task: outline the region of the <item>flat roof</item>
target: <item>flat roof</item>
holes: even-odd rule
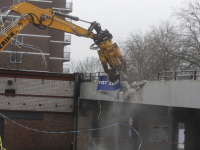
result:
[[[75,79],[75,74],[71,74],[55,73],[44,72],[30,71],[13,70],[10,70],[0,69],[0,77],[4,77],[17,78],[24,78],[35,79],[52,80],[57,80],[70,81],[74,81]]]

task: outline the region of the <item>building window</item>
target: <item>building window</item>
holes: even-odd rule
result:
[[[68,63],[63,63],[63,73],[69,73],[70,71],[70,64]]]
[[[21,3],[26,1],[24,0],[13,0],[13,5],[14,5]]]
[[[66,8],[72,10],[73,6],[73,3],[69,2],[66,2]]]
[[[183,123],[178,123],[179,132],[178,133],[178,144],[179,142],[178,146],[178,150],[184,150],[185,135],[185,124]]]
[[[65,46],[64,49],[63,54],[65,61],[69,61],[70,59],[70,47]]]
[[[16,45],[22,45],[23,41],[23,36],[19,35],[16,36],[12,39],[11,44]]]
[[[64,42],[71,42],[71,35],[68,33],[64,32]]]
[[[11,53],[10,58],[10,62],[13,63],[22,63],[22,54],[20,53]]]

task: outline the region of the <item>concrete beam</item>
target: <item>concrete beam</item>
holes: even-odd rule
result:
[[[200,81],[196,80],[182,80],[180,81],[152,81],[148,82],[142,86],[139,90],[134,92],[130,94],[130,97],[126,102],[142,104],[156,105],[165,106],[177,107],[196,108],[200,108]],[[117,92],[119,95],[119,91],[115,92],[107,92],[107,94],[99,94],[95,93],[96,91],[97,83],[86,82],[81,84],[81,94],[80,98],[83,99],[97,100],[114,101],[125,102],[121,99],[115,97]]]

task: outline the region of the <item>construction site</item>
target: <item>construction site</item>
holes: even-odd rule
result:
[[[199,99],[200,95],[200,84],[199,80],[200,74],[200,70],[158,72],[154,79],[150,81],[144,80],[131,83],[126,80],[128,75],[125,61],[117,44],[112,42],[112,34],[107,30],[102,30],[100,24],[95,21],[90,23],[90,27],[87,29],[74,25],[72,20],[89,23],[76,17],[69,15],[73,10],[73,2],[64,0],[0,0],[1,4],[0,63],[0,140],[1,150],[96,150],[196,150],[200,149],[199,141],[200,139],[200,103]],[[98,51],[99,58],[103,66],[104,72],[91,73],[71,73],[65,63],[70,61],[70,56],[71,34],[92,39],[94,43],[90,48]],[[92,33],[94,29],[97,33]]]

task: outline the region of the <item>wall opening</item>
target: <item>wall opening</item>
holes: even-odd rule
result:
[[[185,136],[185,124],[183,123],[178,123],[178,133],[179,131],[178,136],[178,150],[184,150],[184,146]]]

